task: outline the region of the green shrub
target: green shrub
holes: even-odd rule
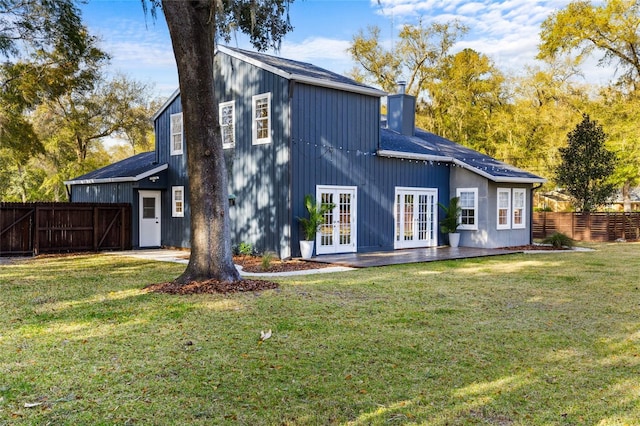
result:
[[[262,270],[267,271],[271,270],[271,265],[272,261],[276,258],[275,253],[267,251],[262,254],[261,262],[261,266]]]
[[[550,236],[545,238],[542,242],[545,244],[549,244],[556,248],[569,247],[573,247],[574,242],[571,238],[564,234],[559,232],[556,232]]]
[[[307,194],[304,198],[304,204],[308,214],[309,218],[303,218],[299,217],[297,218],[302,227],[304,238],[308,241],[314,241],[316,237],[316,234],[319,228],[324,222],[324,217],[326,213],[332,210],[335,206],[333,203],[325,204],[316,202],[311,195]]]
[[[441,227],[441,232],[445,234],[452,233],[456,233],[457,229],[460,224],[459,219],[462,209],[459,205],[460,197],[452,197],[448,206],[438,203],[438,204],[444,211],[444,217],[439,223]]]
[[[242,242],[238,245],[238,252],[240,255],[247,256],[252,255],[253,249],[252,245],[250,243]]]

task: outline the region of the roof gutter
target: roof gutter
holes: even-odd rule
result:
[[[416,160],[421,161],[439,161],[452,163],[456,165],[486,178],[497,183],[525,183],[523,184],[545,183],[547,179],[541,178],[528,178],[508,177],[494,176],[484,171],[452,157],[448,156],[440,156],[428,154],[421,154],[390,150],[378,150],[377,154],[384,157]]]
[[[422,154],[406,152],[392,150],[388,150],[378,149],[376,155],[389,158],[395,158],[415,160],[422,161],[435,161],[450,162],[454,162],[454,159],[452,157],[442,156],[427,154]]]

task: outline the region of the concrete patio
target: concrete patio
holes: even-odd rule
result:
[[[499,249],[490,249],[463,247],[452,248],[447,246],[442,247],[420,248],[378,252],[340,254],[315,256],[310,260],[315,262],[328,263],[355,268],[359,268],[390,265],[448,260],[494,256],[518,253],[522,253],[522,250]]]

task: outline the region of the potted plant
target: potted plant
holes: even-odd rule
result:
[[[444,211],[445,215],[443,219],[439,222],[441,227],[441,233],[448,234],[450,247],[458,247],[459,243],[460,235],[457,231],[459,224],[459,218],[462,210],[459,204],[459,197],[455,197],[450,200],[448,207],[439,203],[439,205]]]
[[[301,254],[303,259],[308,259],[312,256],[317,232],[319,228],[323,223],[325,214],[334,208],[333,204],[318,204],[311,195],[307,194],[304,198],[305,209],[307,210],[308,218],[298,218],[302,228],[304,239],[300,241],[300,246]]]

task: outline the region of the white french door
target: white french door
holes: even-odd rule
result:
[[[395,193],[395,232],[394,249],[409,248],[428,247],[437,245],[437,189],[397,187]]]
[[[321,186],[317,186],[316,191],[316,200],[323,205],[328,205],[333,204],[334,207],[325,214],[324,221],[317,234],[316,241],[316,254],[325,254],[355,252],[357,251],[357,226],[356,222],[357,214],[357,187]]]
[[[161,247],[161,204],[160,206],[161,195],[160,191],[140,191],[139,192],[139,247]]]

